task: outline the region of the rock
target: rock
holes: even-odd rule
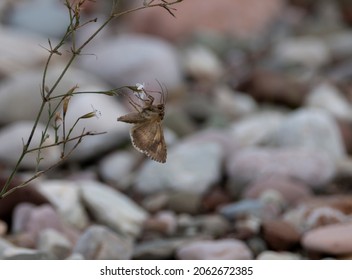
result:
[[[8,260],[46,260],[51,259],[53,258],[49,255],[38,250],[28,249],[26,248],[15,247],[11,248],[7,248],[3,253],[3,259]]]
[[[12,244],[12,243],[1,237],[0,238],[0,259],[3,259],[4,257],[4,255],[3,255],[6,250],[6,249],[10,248],[14,248],[16,246]]]
[[[87,46],[86,51],[94,52],[94,56],[90,56],[80,57],[80,65],[85,69],[104,79],[114,86],[119,87],[125,85],[129,85],[133,86],[137,83],[145,83],[147,88],[155,90],[161,90],[156,82],[156,78],[164,84],[167,88],[171,89],[179,86],[181,81],[181,69],[178,60],[178,56],[173,46],[164,40],[149,36],[141,35],[121,34],[116,38],[107,38],[104,40]]]
[[[161,9],[148,9],[142,13],[135,14],[131,14],[127,21],[132,27],[133,31],[147,33],[163,37],[170,40],[181,41],[186,39],[196,32],[206,31],[217,34],[224,34],[244,38],[255,38],[269,26],[281,12],[284,2],[279,0],[238,0],[234,1],[228,0],[219,0],[215,3],[211,2],[206,3],[201,0],[194,0],[192,1],[186,1],[172,7],[177,8],[174,12],[178,22],[173,21],[169,13]],[[257,16],[253,17],[254,13]]]
[[[218,259],[227,260],[249,260],[253,258],[252,253],[244,242],[234,239],[221,239],[219,240],[209,240],[195,241],[180,247],[176,253],[177,258],[183,260],[214,260]]]
[[[299,255],[294,253],[288,252],[283,252],[285,251],[280,252],[270,251],[264,251],[257,256],[257,260],[298,260],[303,258]]]
[[[214,102],[216,107],[231,120],[233,119],[240,118],[246,116],[250,114],[255,114],[255,110],[257,109],[257,104],[255,100],[251,96],[241,92],[234,91],[228,87],[224,86],[218,86],[214,91],[215,98]]]
[[[15,209],[13,217],[12,232],[14,233],[25,234],[25,239],[21,238],[19,234],[18,245],[23,246],[31,248],[34,248],[39,235],[43,230],[48,228],[53,229],[61,233],[73,243],[75,242],[78,236],[78,233],[64,225],[62,221],[59,216],[52,207],[48,205],[36,206],[26,203],[20,203]],[[25,243],[20,243],[20,241],[24,241]]]
[[[55,230],[49,228],[44,230],[39,234],[37,247],[41,252],[45,252],[58,258],[59,259],[63,259],[67,257],[70,253],[71,251],[71,242],[64,236],[60,233]]]
[[[11,15],[9,18],[9,24],[17,28],[21,28],[26,33],[30,32],[33,33],[39,33],[46,37],[58,37],[62,36],[65,32],[69,21],[68,13],[64,5],[62,4],[57,5],[57,2],[54,0],[49,1],[45,0],[33,0],[29,2],[17,2],[13,7]]]
[[[136,177],[135,186],[137,191],[144,194],[150,194],[165,190],[171,190],[175,192],[188,192],[198,194],[203,194],[216,182],[220,179],[221,173],[220,174],[221,162],[224,155],[221,147],[217,143],[209,142],[197,143],[189,141],[171,147],[168,156],[167,162],[162,165],[156,162],[148,161],[142,166]]]
[[[0,77],[6,77],[16,75],[20,72],[37,66],[44,62],[48,55],[39,45],[39,44],[43,43],[44,45],[48,41],[42,37],[31,34],[16,32],[13,29],[7,28],[2,25],[0,28],[0,35],[2,43],[1,42],[0,51],[1,55],[0,62]],[[27,55],[29,53],[32,55]]]
[[[23,150],[23,146],[26,142],[31,132],[34,123],[30,121],[18,121],[3,127],[0,131],[0,160],[6,165],[13,168],[16,164]],[[49,148],[41,150],[40,155],[42,159],[39,164],[39,168],[46,168],[58,162],[60,158],[60,150],[58,146],[54,146]],[[33,169],[37,167],[38,152],[34,151],[24,157],[20,166],[24,168]],[[30,149],[38,148],[41,142],[42,132],[45,131],[45,125],[40,123],[39,123],[31,142]],[[47,132],[48,138],[44,141],[43,146],[55,144],[55,138],[54,133],[50,128]]]
[[[229,176],[229,182],[228,187],[231,192],[236,194],[243,187],[261,178],[272,176],[280,176],[289,177],[303,182],[303,183],[316,188],[324,186],[331,181],[335,174],[336,170],[333,161],[325,154],[310,150],[296,148],[283,148],[279,149],[250,147],[242,150],[232,156],[227,163],[227,173]]]
[[[146,220],[146,221],[144,225],[144,230],[155,231],[159,232],[166,235],[172,235],[176,232],[177,226],[177,221],[175,213],[174,213],[170,211],[161,211],[152,217]]]
[[[97,133],[102,132],[103,134],[85,137],[68,159],[71,161],[83,161],[91,159],[104,153],[116,147],[120,144],[125,141],[128,136],[128,126],[122,125],[116,121],[118,116],[124,115],[126,113],[126,109],[112,97],[100,94],[87,94],[89,93],[77,95],[71,98],[66,118],[66,127],[71,128],[79,117],[83,116],[88,113],[92,112],[96,114],[96,116],[88,119],[81,119],[75,127],[74,131],[71,135],[71,137],[79,136],[83,131]],[[75,146],[77,141],[72,141],[67,144],[67,152]]]
[[[174,211],[178,213],[183,213],[196,214],[200,212],[201,210],[201,201],[202,197],[199,193],[195,193],[190,190],[191,191],[180,191],[173,193],[172,193],[168,196],[168,200],[167,205],[169,209]]]
[[[331,115],[337,118],[340,118],[348,120],[352,120],[352,115],[351,111],[352,107],[350,106],[348,101],[337,88],[330,84],[326,83],[322,83],[317,86],[309,93],[305,102],[307,106],[319,108],[331,113]]]
[[[282,122],[273,141],[280,147],[299,147],[317,151],[319,153],[324,153],[331,157],[334,160],[340,159],[345,157],[345,150],[340,133],[336,123],[332,118],[330,114],[320,109],[300,109],[291,114],[284,122]]]
[[[81,181],[79,183],[81,187],[81,191],[84,204],[96,221],[105,225],[117,232],[135,237],[139,234],[143,223],[146,219],[148,215],[146,211],[140,207],[127,196],[112,188],[96,181]]]
[[[59,213],[62,219],[70,225],[78,229],[83,229],[88,226],[89,220],[88,216],[81,202],[80,189],[77,183],[66,180],[43,180],[38,183],[37,188],[55,207]]]
[[[347,29],[343,29],[342,31],[338,32],[331,32],[327,38],[326,37],[326,42],[330,52],[333,58],[342,59],[348,59],[352,54],[352,33],[351,31]]]
[[[0,220],[0,236],[4,236],[7,232],[8,227],[6,223],[4,221]]]
[[[199,226],[199,230],[203,235],[210,236],[216,238],[224,235],[229,231],[231,226],[228,220],[227,220],[223,217],[221,215],[215,214],[207,214],[209,215],[204,215],[196,217],[195,223]]]
[[[173,259],[176,249],[191,241],[187,239],[177,238],[169,238],[167,239],[160,239],[141,242],[137,244],[134,249],[133,255],[133,259],[144,260],[162,260]]]
[[[249,185],[246,189],[243,195],[246,198],[251,199],[255,199],[260,197],[265,191],[272,190],[277,191],[281,195],[288,205],[293,205],[304,200],[310,196],[311,196],[311,191],[309,187],[301,182],[282,176],[272,176],[265,178],[260,178]]]
[[[13,212],[16,206],[22,203],[26,202],[35,205],[40,205],[49,203],[49,200],[44,196],[34,187],[33,182],[25,187],[17,190],[12,193],[1,200],[0,215],[0,219],[5,220],[3,221],[8,221],[12,220]],[[23,182],[16,175],[14,179],[10,185],[10,189],[15,186]],[[4,186],[6,178],[0,176],[0,185]]]
[[[344,223],[342,224],[335,224],[321,227],[311,230],[304,234],[301,242],[303,247],[307,250],[334,255],[343,255],[352,253],[352,223]]]
[[[77,242],[73,250],[73,254],[81,254],[85,259],[92,260],[127,260],[131,258],[133,250],[133,244],[131,240],[123,237],[117,234],[105,227],[101,226],[93,225],[88,228],[81,236]]]
[[[243,118],[238,121],[234,122],[229,128],[229,133],[232,141],[242,147],[245,146],[252,146],[257,145],[264,144],[269,142],[272,136],[277,130],[280,126],[284,119],[284,114],[276,111],[265,111],[263,112],[255,113],[247,117]]]
[[[133,177],[132,175],[133,169],[136,164],[136,159],[131,153],[120,151],[111,153],[102,159],[99,164],[99,173],[104,181],[110,185],[112,185],[117,188],[121,190],[126,190],[130,185]]]
[[[332,224],[347,222],[349,221],[349,216],[334,208],[326,206],[321,206],[323,207],[318,207],[313,209],[309,211],[307,211],[305,219],[303,224],[305,229],[308,230],[319,227],[327,225]]]
[[[308,89],[308,82],[298,77],[302,75],[302,73],[291,75],[279,69],[275,70],[262,67],[257,67],[250,72],[250,76],[246,86],[242,90],[246,92],[255,98],[255,100],[267,103],[281,104],[287,107],[288,106],[294,108],[301,106],[305,99]]]
[[[210,82],[219,79],[223,71],[223,67],[218,57],[209,49],[204,46],[200,45],[196,45],[188,48],[184,51],[183,58],[183,62],[186,74],[200,81],[204,81]]]
[[[219,208],[219,213],[224,216],[228,219],[235,219],[243,216],[247,216],[251,215],[260,216],[264,213],[263,212],[265,206],[262,201],[256,200],[242,200],[240,201],[231,203]]]
[[[277,251],[282,251],[286,250],[291,249],[299,244],[300,239],[300,235],[293,226],[286,222],[282,220],[268,220],[263,222],[262,226],[264,239],[267,243],[270,248]]]
[[[323,66],[327,64],[331,59],[330,55],[329,50],[323,41],[317,38],[308,36],[298,38],[286,39],[278,44],[273,51],[276,58],[284,65],[302,65],[309,68],[318,68]]]

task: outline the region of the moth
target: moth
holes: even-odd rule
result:
[[[138,104],[129,97],[129,103],[133,106],[136,111],[117,118],[117,121],[133,124],[132,128],[130,130],[130,135],[131,141],[135,149],[143,153],[152,160],[162,163],[166,163],[167,154],[167,150],[162,127],[162,121],[164,117],[165,107],[164,91],[160,92],[161,97],[159,103],[160,104],[154,104],[154,97],[147,92],[143,87],[136,94],[137,98],[141,100],[143,105]]]

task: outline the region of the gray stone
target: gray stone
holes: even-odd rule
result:
[[[169,259],[173,259],[176,249],[189,242],[191,242],[187,239],[182,239],[170,238],[168,239],[161,239],[141,242],[136,245],[133,254],[133,259],[137,259],[146,260],[151,259],[156,260]]]
[[[7,248],[3,253],[3,259],[6,260],[45,260],[52,259],[54,258],[46,253],[45,253],[38,250],[24,248],[18,247],[15,247],[11,248]]]
[[[331,59],[328,47],[326,45],[323,41],[317,38],[308,36],[298,38],[286,39],[281,42],[277,44],[273,51],[275,56],[282,64],[287,65],[302,65],[311,68],[317,68],[322,66],[328,63]]]
[[[210,187],[220,179],[221,173],[221,163],[224,156],[223,151],[220,145],[214,142],[195,142],[189,141],[170,147],[167,162],[164,164],[148,161],[143,165],[136,177],[136,190],[144,194],[149,194],[165,190],[171,190],[177,192],[191,192],[201,194],[205,193]]]
[[[30,121],[19,121],[8,125],[0,129],[0,161],[9,166],[15,166],[23,149],[24,142],[26,142],[33,127],[34,123]],[[39,163],[39,167],[44,168],[52,165],[59,161],[60,157],[60,150],[58,146],[54,146],[49,148],[41,150],[40,155],[42,159]],[[20,166],[24,168],[33,169],[37,167],[38,152],[34,151],[25,156],[22,161]],[[42,133],[45,128],[44,124],[39,123],[31,142],[30,149],[39,147],[41,141]],[[55,143],[54,133],[50,128],[47,133],[48,137],[45,141],[43,145],[50,145]]]
[[[305,101],[306,105],[310,107],[320,108],[332,114],[332,116],[348,120],[352,120],[352,107],[350,106],[348,101],[337,88],[332,85],[328,83],[322,83],[317,86],[310,92]]]
[[[4,257],[4,253],[7,248],[12,248],[16,247],[15,245],[5,239],[0,237],[0,259],[3,259]]]
[[[281,147],[299,147],[315,151],[321,154],[326,154],[334,160],[344,158],[346,154],[341,135],[336,123],[335,123],[330,114],[320,109],[315,109],[301,109],[294,112],[282,123],[275,137],[274,142]]]
[[[39,237],[37,243],[37,247],[40,251],[45,252],[58,258],[59,259],[64,259],[70,254],[72,246],[70,242],[67,238],[57,231],[52,229],[47,229],[40,232]]]
[[[279,176],[284,176],[299,180],[306,184],[317,188],[324,186],[332,180],[336,173],[336,167],[332,159],[325,154],[318,151],[296,148],[283,148],[279,149],[250,147],[232,155],[227,164],[227,172],[229,176],[229,181],[228,186],[231,192],[237,194],[241,189],[259,178],[267,177],[272,175]]]
[[[145,35],[120,34],[117,38],[106,38],[105,40],[97,41],[92,44],[87,46],[86,52],[92,51],[95,56],[85,56],[80,58],[80,65],[85,69],[101,77],[115,86],[129,85],[133,85],[144,82],[148,88],[160,89],[155,80],[156,78],[169,88],[178,87],[181,81],[181,69],[178,60],[178,56],[173,46],[165,41],[157,38]]]
[[[72,253],[77,254],[81,254],[85,259],[92,260],[90,259],[99,260],[127,260],[131,258],[133,251],[133,244],[131,240],[125,237],[123,237],[103,226],[92,225],[81,236],[77,242]]]
[[[80,189],[77,183],[65,180],[40,180],[37,185],[38,190],[55,206],[64,221],[78,229],[83,229],[89,224],[89,219],[87,214],[81,202]]]
[[[259,260],[298,260],[303,258],[299,255],[294,253],[288,252],[282,252],[268,251],[264,251],[258,255],[256,259]]]
[[[136,163],[136,157],[134,157],[132,153],[126,152],[116,151],[118,152],[111,153],[107,156],[102,159],[99,164],[99,172],[102,178],[105,182],[114,186],[119,189],[124,190],[128,188],[132,182],[133,176],[132,177],[133,172],[132,170]]]
[[[136,236],[140,233],[142,225],[148,215],[147,212],[125,195],[116,190],[106,185],[96,181],[80,181],[79,183],[81,187],[82,197],[85,205],[96,221],[103,224],[120,233],[129,235]]]
[[[176,254],[179,259],[184,260],[214,260],[218,259],[227,260],[249,260],[253,258],[252,252],[250,250],[244,242],[239,240],[233,239],[221,239],[217,240],[209,240],[195,241],[191,243],[187,244],[183,246],[178,249]]]
[[[12,26],[23,29],[23,32],[40,33],[45,37],[58,37],[62,36],[65,32],[69,21],[68,12],[63,4],[59,4],[53,0],[34,0],[27,2],[16,2],[16,5],[14,5],[9,21]]]
[[[250,146],[264,144],[268,143],[271,139],[273,134],[275,134],[285,118],[285,116],[283,113],[276,111],[262,111],[243,118],[238,121],[234,122],[229,128],[230,139],[231,138],[233,142],[242,147],[245,146]]]

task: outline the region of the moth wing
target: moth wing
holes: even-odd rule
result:
[[[138,113],[134,112],[135,113],[129,113],[125,115],[121,116],[117,119],[117,121],[121,121],[123,122],[135,124],[136,123],[140,123],[146,120],[145,119],[145,118],[140,115],[142,114]]]
[[[135,148],[149,157],[154,160],[162,163],[166,162],[167,150],[163,132],[162,126],[160,121],[147,121],[147,122],[136,124],[131,128],[130,134],[132,143]]]

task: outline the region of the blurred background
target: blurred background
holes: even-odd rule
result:
[[[66,119],[66,126],[71,127],[77,118],[93,110],[98,113],[96,117],[80,121],[73,136],[81,134],[82,130],[108,133],[85,138],[67,161],[24,188],[0,201],[0,259],[325,259],[350,259],[352,255],[352,198],[351,194],[352,166],[350,155],[352,151],[352,2],[347,0],[217,0],[185,0],[171,7],[175,17],[160,7],[146,9],[117,18],[87,45],[53,93],[62,95],[77,84],[80,91],[95,92],[143,82],[147,91],[160,91],[158,80],[167,88],[166,112],[163,124],[168,150],[167,162],[163,164],[151,161],[133,148],[129,138],[130,125],[116,121],[117,117],[133,111],[126,97],[89,93],[71,97]],[[62,0],[1,0],[0,5],[0,181],[2,185],[15,165],[35,119],[41,102],[40,89],[44,67],[48,54],[48,37],[53,45],[61,40],[69,23],[68,11]],[[112,1],[88,1],[82,6],[81,22],[98,19],[80,28],[76,35],[76,45],[82,44],[111,13]],[[55,82],[69,58],[71,46],[68,42],[52,60],[46,77],[48,86]],[[18,183],[34,174],[36,167],[36,153],[25,157],[14,183]],[[41,168],[47,168],[59,160],[61,147],[53,147],[42,153]],[[144,5],[142,0],[126,1],[118,1],[118,11]],[[39,143],[41,133],[48,121],[48,113],[43,113],[32,146]],[[49,141],[53,141],[53,131],[49,130]]]

